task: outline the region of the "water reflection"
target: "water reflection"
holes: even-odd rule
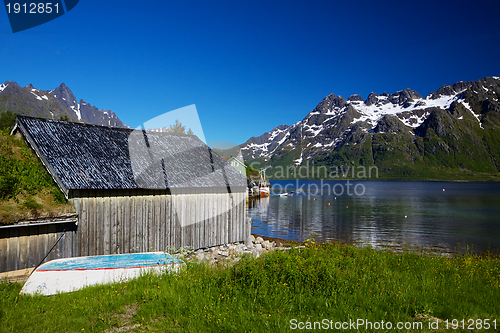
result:
[[[500,247],[500,184],[494,183],[401,182],[363,182],[364,190],[363,195],[336,195],[319,191],[312,191],[307,185],[315,181],[302,181],[288,190],[294,190],[302,186],[303,193],[289,193],[288,197],[274,196],[250,202],[248,215],[252,218],[252,232],[262,235],[302,241],[311,237],[323,241],[336,240],[370,245],[376,247],[388,246],[400,249],[406,246],[414,247],[437,248],[451,252],[463,252],[469,249],[480,252],[490,250],[498,251]]]

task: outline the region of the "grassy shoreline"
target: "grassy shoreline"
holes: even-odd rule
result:
[[[46,297],[17,295],[22,284],[0,282],[0,332],[28,332],[35,329],[39,332],[162,332],[286,332],[291,330],[290,320],[313,323],[326,319],[336,322],[363,319],[373,322],[423,322],[423,332],[429,331],[427,319],[438,320],[443,329],[446,320],[490,319],[490,325],[496,320],[497,329],[484,330],[493,332],[500,328],[500,261],[497,257],[479,256],[466,254],[450,258],[406,252],[400,254],[337,243],[310,245],[305,248],[271,252],[256,259],[245,257],[232,267],[211,267],[202,263],[189,262],[187,270],[179,275],[147,275],[126,283],[92,287],[76,292]],[[359,326],[356,331],[374,331]],[[413,330],[398,330],[394,327],[391,331],[417,331]]]

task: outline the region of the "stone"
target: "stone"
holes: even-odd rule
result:
[[[262,244],[259,243],[255,245],[255,250],[260,251],[258,252],[262,251]]]
[[[255,243],[258,244],[262,244],[264,241],[262,237],[258,237],[255,239]]]
[[[246,247],[252,248],[254,246],[253,243],[255,240],[255,238],[251,235],[249,236],[248,236],[245,242]]]

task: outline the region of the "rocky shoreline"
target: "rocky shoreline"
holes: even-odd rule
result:
[[[239,242],[220,245],[189,252],[180,252],[173,254],[175,256],[185,261],[207,262],[210,265],[222,265],[233,264],[239,261],[245,254],[257,258],[266,253],[277,250],[288,250],[292,246],[288,244],[284,244],[278,240],[266,239],[260,236],[250,235],[245,242]]]

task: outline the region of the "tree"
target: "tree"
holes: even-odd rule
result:
[[[175,124],[168,127],[167,132],[170,133],[183,134],[194,135],[193,131],[189,128],[186,134],[186,128],[181,123],[178,119],[176,119]]]
[[[0,130],[9,131],[14,123],[16,116],[12,111],[9,110],[2,113],[0,113]]]

